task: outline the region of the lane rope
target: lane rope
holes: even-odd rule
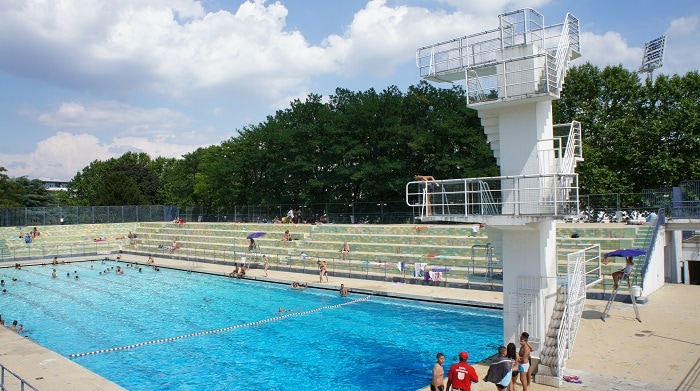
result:
[[[221,333],[245,327],[250,327],[257,326],[276,321],[280,321],[289,318],[309,315],[323,310],[334,309],[364,301],[369,300],[371,296],[367,296],[363,298],[335,305],[319,307],[311,310],[299,312],[292,312],[282,315],[257,321],[240,324],[218,329],[188,334],[167,338],[148,341],[119,347],[97,350],[89,352],[76,354],[71,354],[67,357],[80,357],[98,354],[131,349],[144,346],[175,341],[181,339],[218,333]]]

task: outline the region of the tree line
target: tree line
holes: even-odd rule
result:
[[[70,181],[68,193],[48,194],[28,178],[8,178],[0,166],[0,206],[93,205],[126,205],[171,204],[208,210],[231,210],[236,205],[314,204],[403,200],[406,184],[416,174],[432,175],[438,178],[456,178],[496,176],[499,171],[475,110],[466,107],[464,89],[460,86],[438,89],[424,80],[403,92],[393,85],[380,92],[371,89],[359,93],[339,88],[327,99],[315,94],[308,95],[304,101],[294,100],[288,109],[278,111],[261,123],[238,130],[237,135],[216,145],[198,149],[177,159],[158,157],[154,159],[145,153],[127,153],[117,158],[93,161]],[[671,76],[659,75],[653,82],[619,66],[608,66],[602,70],[588,63],[569,70],[561,98],[553,103],[555,124],[579,120],[582,124],[584,161],[577,168],[581,193],[638,193],[644,189],[672,187],[684,180],[700,178],[700,110],[700,76],[697,71]]]

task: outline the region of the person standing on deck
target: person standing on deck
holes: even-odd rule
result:
[[[448,378],[446,391],[454,390],[457,391],[471,391],[471,383],[475,383],[479,381],[478,376],[474,368],[467,363],[468,357],[468,353],[464,351],[459,353],[459,362],[452,365],[448,373]]]
[[[432,370],[432,377],[430,385],[430,391],[444,391],[444,370],[443,365],[445,361],[444,353],[437,353],[436,358],[436,363]]]
[[[532,350],[532,346],[528,342],[529,337],[529,333],[525,332],[522,332],[520,338],[520,343],[521,347],[518,354],[519,358],[518,369],[520,373],[520,380],[523,387],[523,391],[527,391],[530,385],[530,381],[531,377],[529,370],[530,366],[530,358]]]

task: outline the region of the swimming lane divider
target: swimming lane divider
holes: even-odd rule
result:
[[[76,354],[71,354],[67,357],[80,357],[98,354],[131,349],[148,345],[170,342],[186,338],[231,331],[239,328],[257,326],[268,323],[294,317],[298,317],[312,314],[323,310],[334,309],[364,301],[369,300],[371,296],[367,296],[360,299],[355,300],[335,305],[319,307],[311,310],[299,312],[291,312],[287,314],[265,319],[258,321],[235,325],[224,328],[207,331],[199,332],[162,339],[154,340],[130,345],[93,351],[91,352]]]

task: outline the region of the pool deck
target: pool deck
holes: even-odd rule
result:
[[[648,301],[639,307],[642,324],[636,320],[631,304],[615,303],[605,323],[599,318],[607,302],[598,300],[587,300],[572,356],[567,362],[565,375],[578,375],[583,384],[564,383],[562,388],[604,391],[629,391],[643,389],[658,391],[700,391],[700,331],[700,286],[667,285],[649,297]],[[46,391],[76,390],[124,390],[115,384],[79,366],[67,358],[42,347],[28,339],[6,329],[0,329],[0,362],[39,390]],[[270,270],[266,279],[262,270],[253,269],[248,272],[247,278],[282,283],[294,281],[309,283],[311,288],[337,290],[341,283],[346,285],[352,293],[371,293],[383,295],[462,304],[477,304],[484,307],[502,308],[502,292],[462,289],[357,279],[330,277],[330,283],[319,284],[317,275],[301,274]],[[156,258],[157,265],[203,272],[222,274],[230,272],[231,266]],[[483,381],[472,385],[474,391],[493,390],[495,385]],[[479,377],[483,379],[488,368],[487,364],[474,364]],[[11,376],[5,375],[6,387],[11,390],[20,389]],[[529,389],[533,391],[552,390],[556,388],[533,383]],[[128,254],[124,260],[145,263],[145,256],[134,259]],[[456,352],[445,352],[448,357]],[[451,363],[445,363],[446,372]],[[428,390],[426,376],[426,387],[420,390]],[[518,382],[517,391],[522,389]]]

